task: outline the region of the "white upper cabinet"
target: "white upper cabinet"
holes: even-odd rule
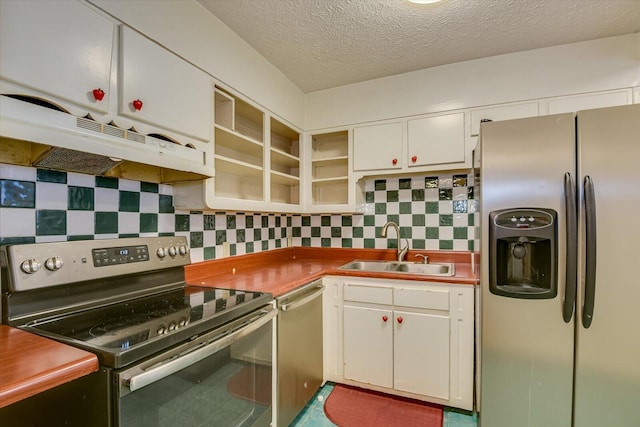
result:
[[[127,28],[84,1],[58,0],[36,1],[0,1],[0,79],[2,136],[20,141],[24,150],[29,151],[27,144],[34,143],[109,157],[113,165],[100,173],[155,182],[173,182],[198,179],[214,175],[212,143],[213,135],[213,82],[207,74],[131,29]],[[40,159],[34,155],[24,164],[33,164]],[[60,164],[59,168],[68,169],[70,164]]]
[[[120,82],[122,95],[119,104],[119,114],[143,122],[156,125],[181,134],[205,141],[211,140],[212,104],[213,83],[206,74],[128,27],[121,26],[121,61]]]
[[[403,143],[404,123],[400,122],[382,124],[367,126],[355,127],[353,141],[354,151],[353,168],[355,171],[392,170],[400,171],[403,165],[402,160],[402,149]]]
[[[463,111],[450,114],[432,115],[396,122],[355,127],[353,139],[353,171],[360,176],[383,174],[412,173],[425,171],[459,169],[469,167],[470,151],[465,136],[465,115]]]
[[[539,106],[538,102],[528,102],[530,103],[514,104],[500,105],[482,108],[471,110],[470,117],[471,124],[470,135],[475,136],[479,134],[480,124],[482,120],[497,121],[538,116],[539,114]]]
[[[456,163],[465,162],[464,112],[444,115],[427,117],[408,121],[408,136],[407,165],[412,168],[429,165]]]
[[[577,95],[557,98],[548,99],[548,114],[555,114],[571,112],[576,112],[580,110],[599,108],[631,104],[632,102],[632,89],[620,89],[622,90]]]
[[[82,4],[74,1],[26,1],[0,1],[0,26],[2,33],[0,40],[0,74],[2,78],[2,94],[42,96],[69,110],[79,107],[85,113],[89,111],[108,113],[109,101],[115,98],[110,84],[112,55],[114,46],[115,24]],[[103,98],[99,101],[94,94],[102,90]]]

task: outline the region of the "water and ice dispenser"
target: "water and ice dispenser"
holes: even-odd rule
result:
[[[513,208],[494,211],[489,214],[489,249],[490,255],[489,288],[491,293],[512,298],[541,299],[554,298],[557,294],[557,212],[551,209],[535,208]]]

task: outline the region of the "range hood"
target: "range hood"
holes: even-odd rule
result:
[[[213,176],[213,165],[206,152],[187,145],[181,145],[164,138],[140,134],[133,129],[123,129],[112,123],[100,123],[89,116],[78,117],[50,106],[33,98],[15,97],[0,94],[0,163],[5,163],[139,180],[158,183],[197,180]]]

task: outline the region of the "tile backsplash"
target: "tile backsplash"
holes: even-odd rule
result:
[[[356,215],[303,215],[225,212],[176,211],[173,206],[173,187],[166,185],[0,164],[0,244],[96,239],[143,236],[184,235],[190,242],[193,262],[230,255],[258,252],[292,245],[298,246],[373,248],[396,248],[396,236],[391,232],[387,238],[380,238],[380,230],[387,221],[393,221],[400,225],[401,237],[409,240],[411,249],[474,250],[474,213],[476,209],[471,175],[466,173],[366,180],[364,213]]]

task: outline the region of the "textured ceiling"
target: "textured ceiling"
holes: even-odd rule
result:
[[[416,5],[404,0],[197,0],[281,71],[305,93],[366,80],[472,59],[623,34],[640,32],[640,0],[446,0],[434,5]]]

